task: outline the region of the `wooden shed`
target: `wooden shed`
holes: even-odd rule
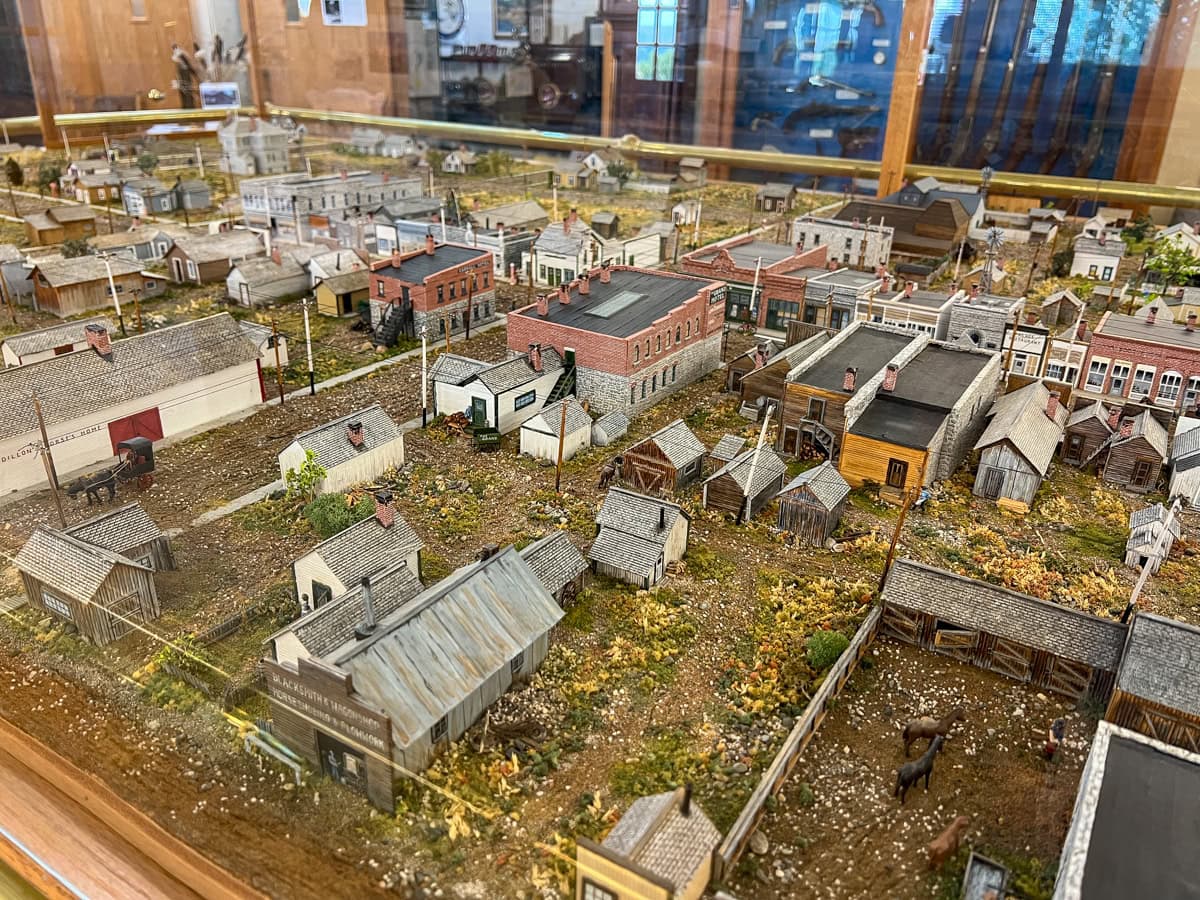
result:
[[[1129,521],[1129,535],[1126,542],[1124,562],[1126,566],[1137,569],[1148,567],[1151,574],[1155,574],[1169,555],[1174,542],[1180,535],[1180,527],[1178,519],[1160,503],[1132,511]],[[1165,530],[1166,534],[1160,547],[1158,543]]]
[[[721,437],[709,453],[709,458],[715,463],[718,468],[727,464],[737,457],[745,449],[746,438],[736,435],[728,434]]]
[[[704,508],[724,511],[740,522],[754,518],[779,492],[786,474],[786,464],[771,448],[761,446],[747,449],[706,479],[703,485],[702,500]]]
[[[38,526],[14,559],[14,565],[21,575],[26,595],[31,605],[77,627],[80,634],[97,645],[105,645],[127,634],[137,626],[159,617],[160,607],[151,569],[115,553],[44,526]]]
[[[1121,658],[1127,630],[1126,625],[903,558],[891,567],[884,590],[881,629],[892,637],[1078,700],[1086,696],[1105,703],[1111,692]]]
[[[316,285],[315,292],[318,313],[337,317],[354,315],[357,311],[359,304],[369,300],[370,292],[370,274],[367,269],[347,272],[323,279]]]
[[[1195,753],[1200,753],[1200,650],[1200,628],[1172,619],[1148,613],[1138,613],[1132,622],[1105,720]]]
[[[1058,447],[1068,416],[1066,409],[1060,405],[1058,392],[1049,390],[1040,382],[1033,382],[998,399],[991,408],[989,425],[974,446],[981,454],[973,490],[974,495],[1021,506],[1025,511],[1031,505]]]
[[[778,526],[780,530],[793,534],[810,546],[824,546],[839,523],[851,488],[832,463],[827,461],[805,471],[783,487],[779,495]]]
[[[389,468],[403,466],[405,459],[403,434],[393,419],[377,403],[341,417],[297,436],[278,455],[279,476],[285,479],[289,470],[298,470],[305,461],[307,450],[315,453],[315,461],[325,469],[325,475],[318,487],[319,493],[333,493],[343,491],[356,484],[372,481]]]
[[[65,533],[94,546],[120,555],[154,571],[171,570],[176,568],[168,537],[153,521],[137,501],[109,512],[103,513],[67,529]]]
[[[562,459],[568,460],[591,444],[592,420],[576,398],[570,396],[560,401],[547,405],[537,414],[522,423],[519,430],[520,452],[536,458],[556,462],[558,457],[561,433]],[[566,415],[564,428],[564,407]]]
[[[777,411],[782,405],[786,379],[791,370],[817,351],[830,339],[830,334],[825,330],[780,350],[773,350],[764,360],[756,348],[730,362],[726,389],[740,394],[743,407],[753,407],[760,412],[770,403],[776,404]],[[761,346],[774,347],[775,342],[770,341]]]
[[[521,555],[548,591],[562,607],[573,602],[583,587],[589,564],[565,531],[556,530],[520,550]]]
[[[670,564],[682,558],[686,551],[690,528],[690,518],[678,504],[615,487],[609,489],[597,515],[597,535],[588,552],[588,558],[595,572],[648,589],[661,580]]]
[[[630,448],[622,456],[621,477],[624,482],[641,491],[656,491],[677,490],[691,484],[701,476],[703,461],[707,451],[704,445],[681,419],[677,419]]]
[[[1068,418],[1061,453],[1062,461],[1081,467],[1111,436],[1118,425],[1120,417],[1120,408],[1110,410],[1100,403],[1093,403],[1076,409]]]
[[[1132,491],[1146,493],[1155,489],[1168,452],[1168,438],[1166,430],[1153,416],[1148,409],[1134,417],[1122,419],[1118,429],[1092,456],[1101,464],[1101,478],[1106,482],[1123,486]]]

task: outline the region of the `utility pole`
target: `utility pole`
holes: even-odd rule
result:
[[[1137,601],[1149,575],[1152,563],[1158,557],[1174,519],[1180,507],[1181,498],[1176,498],[1170,509],[1152,548],[1150,556],[1144,566],[1134,587],[1127,605],[1120,618],[1121,623],[1127,623],[1136,607]]]
[[[279,399],[281,407],[285,403],[284,392],[283,378],[279,345],[279,338],[276,319],[272,317],[271,323],[277,381],[279,392]]]
[[[108,283],[113,300],[115,310],[123,337],[128,335],[126,329],[113,276],[110,259],[107,255],[101,255],[100,257],[106,269]]]
[[[908,491],[905,497],[898,520],[892,535],[885,563],[880,579],[878,592],[882,594],[893,560],[898,541],[907,513],[921,492],[924,473],[924,467],[922,467],[917,485]]]
[[[443,321],[445,336],[446,352],[449,352],[451,348],[451,326],[449,314],[448,312],[443,314]]]
[[[756,296],[758,292],[762,261],[762,257],[760,255],[756,261],[755,274],[750,297],[750,315],[753,322],[757,324],[759,311],[756,302]]]
[[[426,428],[428,419],[428,375],[427,352],[427,334],[428,330],[426,326],[422,325],[420,334],[421,340],[421,398],[422,420],[422,428]]]
[[[305,334],[308,373],[310,389],[310,395],[315,396],[315,378],[312,353],[309,312],[310,297],[305,296],[302,301],[303,315]]]
[[[48,480],[60,522],[64,529],[67,525],[60,495],[58,481],[39,397],[35,392],[32,396],[32,401],[38,422],[42,445],[41,453]]]
[[[561,409],[560,429],[557,454],[556,474],[555,485],[555,492],[559,494],[561,486],[561,478],[564,450],[566,421],[567,417],[568,398],[564,397],[561,402],[562,410]]]
[[[200,145],[201,144],[197,143],[194,145],[196,162],[200,178],[203,179],[205,176],[204,161]]]

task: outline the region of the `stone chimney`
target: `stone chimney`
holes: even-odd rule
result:
[[[1116,430],[1120,421],[1121,411],[1119,408],[1114,408],[1108,411],[1107,424],[1111,430]]]
[[[843,392],[848,393],[853,393],[856,388],[856,383],[857,369],[853,367],[847,367],[844,374],[842,388]]]
[[[1048,395],[1045,412],[1047,417],[1053,421],[1056,420],[1057,413],[1059,408],[1060,392],[1056,391],[1051,391]]]
[[[1190,312],[1187,316],[1185,327],[1185,331],[1194,333],[1197,322],[1197,314],[1194,312]]]
[[[571,224],[569,216],[563,218],[562,224],[564,235],[569,235],[571,230]]]
[[[425,255],[434,255],[436,247],[435,240],[431,234],[427,234],[425,241]]]
[[[684,787],[682,796],[679,807],[680,815],[686,818],[690,816],[691,810],[692,788],[691,782],[687,782]]]
[[[537,301],[537,312],[539,316],[544,318],[548,316],[548,297],[543,294],[538,296]]]
[[[600,272],[600,280],[602,284],[609,284],[611,281],[611,271],[607,262],[606,262],[601,265]]]
[[[100,324],[90,324],[85,327],[85,338],[89,347],[95,351],[98,355],[107,360],[112,360],[111,340],[107,328]]]
[[[916,288],[916,282],[911,281],[907,281],[904,290],[904,296],[907,298],[911,298]]]
[[[350,443],[357,449],[362,447],[364,443],[364,436],[363,427],[361,422],[354,422],[346,424],[347,437]]]
[[[894,391],[896,387],[898,379],[899,367],[893,363],[889,363],[886,367],[883,381],[881,386],[881,390],[889,393]]]
[[[536,372],[543,372],[542,352],[539,344],[535,343],[529,343],[528,358],[532,369]]]
[[[586,273],[584,273],[579,280],[579,292],[581,296],[588,296],[590,293],[590,276]]]
[[[385,528],[389,528],[393,526],[395,519],[395,510],[393,502],[393,496],[391,492],[386,490],[381,490],[374,495],[375,503],[375,518],[380,525]]]
[[[1134,419],[1130,418],[1126,418],[1121,421],[1119,437],[1123,440],[1132,436],[1134,427]]]
[[[1148,310],[1145,319],[1146,325],[1154,325],[1156,321],[1156,315],[1157,311],[1155,307],[1151,306]]]
[[[360,640],[367,638],[376,630],[377,624],[373,593],[369,574],[361,577],[361,588],[360,593],[363,609],[363,617],[361,621],[355,628],[355,636]]]

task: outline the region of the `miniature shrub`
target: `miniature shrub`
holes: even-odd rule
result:
[[[374,513],[374,500],[368,495],[361,496],[356,503],[352,504],[346,495],[338,493],[324,495],[307,504],[303,509],[303,514],[310,522],[322,539],[330,537],[366,518]]]
[[[839,632],[829,631],[818,631],[810,635],[806,642],[806,654],[809,665],[818,672],[823,672],[835,663],[840,655],[849,646],[849,639]]]
[[[722,555],[706,547],[694,546],[688,550],[685,558],[688,572],[698,580],[722,580],[731,576],[736,572],[737,567],[735,563]]]

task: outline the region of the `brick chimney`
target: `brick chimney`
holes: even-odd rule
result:
[[[856,388],[856,383],[857,369],[853,367],[847,367],[845,370],[842,387],[843,392],[848,393],[853,393]]]
[[[393,496],[391,492],[386,490],[378,491],[374,496],[375,502],[375,518],[380,525],[385,528],[389,528],[393,526],[395,519],[395,509],[393,503]]]
[[[877,264],[875,268],[875,277],[879,278],[883,278],[887,275],[886,268],[881,264]]]
[[[859,217],[853,217],[852,222],[852,227],[856,229],[860,227],[860,221]]]
[[[1132,436],[1134,425],[1134,420],[1131,418],[1124,418],[1120,424],[1120,432],[1119,437],[1122,439],[1128,438]]]
[[[570,288],[576,283],[572,281],[571,285],[564,283],[560,284],[559,289],[559,301],[561,305],[568,306],[571,302]]]
[[[538,296],[537,303],[537,311],[538,315],[544,318],[548,316],[548,297],[544,294]]]
[[[1086,338],[1088,326],[1086,320],[1081,319],[1076,330],[1076,340],[1083,340]]]
[[[581,296],[588,296],[590,293],[590,275],[584,273],[579,280],[579,292]]]
[[[1038,320],[1038,314],[1033,311],[1029,311],[1025,313],[1026,325],[1036,325]]]
[[[1111,430],[1116,430],[1120,421],[1121,411],[1119,408],[1114,408],[1108,411],[1107,424]]]
[[[350,443],[356,448],[361,448],[364,443],[364,436],[363,427],[361,422],[353,422],[346,425],[347,436]]]
[[[1194,312],[1190,312],[1187,316],[1185,327],[1185,331],[1190,332],[1194,332],[1197,324],[1197,314]]]
[[[569,235],[571,230],[571,224],[570,217],[568,216],[563,218],[563,229],[564,235]]]
[[[382,182],[386,184],[390,179],[390,174],[386,171],[382,173]]]
[[[890,292],[892,283],[892,277],[886,271],[882,273],[882,283],[880,289],[881,293],[885,293]]]
[[[911,281],[907,281],[904,290],[904,297],[911,298],[917,286],[915,282]]]
[[[1056,391],[1051,391],[1048,395],[1045,412],[1047,417],[1053,421],[1056,419],[1057,413],[1059,408],[1060,392]]]
[[[542,352],[539,344],[530,342],[529,347],[528,356],[530,364],[535,372],[543,372]]]
[[[971,283],[968,299],[969,302],[980,297],[981,289],[979,283]]]
[[[98,355],[107,360],[111,360],[112,354],[110,337],[107,328],[100,324],[90,324],[85,327],[85,338],[89,347],[95,351]]]
[[[601,265],[600,272],[600,280],[602,284],[609,284],[611,281],[611,273],[608,262],[606,262]]]
[[[425,241],[425,255],[434,255],[436,247],[435,240],[431,234],[427,234]]]
[[[803,237],[795,243],[795,255],[799,255],[803,253],[805,245]]]
[[[578,220],[577,208],[571,207],[568,218],[571,224],[572,225],[576,224]]]
[[[899,367],[893,363],[889,363],[886,367],[883,381],[881,386],[881,390],[887,392],[891,392],[895,390],[898,379]]]
[[[345,169],[341,169],[339,172],[340,180],[348,180],[348,171]]]
[[[391,266],[398,269],[401,265],[401,255],[398,248],[393,250],[391,256]]]
[[[275,265],[282,265],[282,258],[280,250],[276,247],[272,249],[270,258]]]
[[[258,129],[259,121],[257,117],[250,117],[249,122],[249,132],[256,132]]]
[[[1156,321],[1156,315],[1157,311],[1155,307],[1151,306],[1148,310],[1145,319],[1146,324],[1150,325],[1154,325]]]
[[[829,258],[826,265],[829,271],[834,271],[838,268],[838,264],[835,259]]]

